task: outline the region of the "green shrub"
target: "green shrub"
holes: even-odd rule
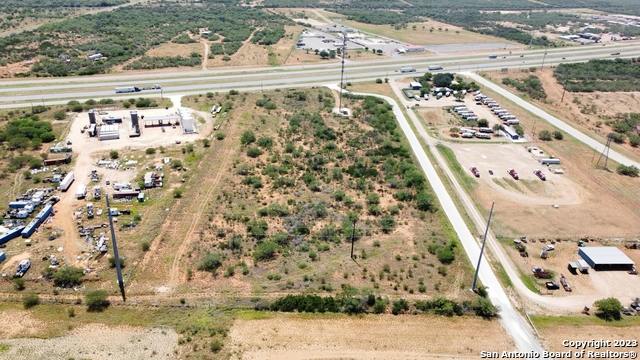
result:
[[[619,165],[616,170],[618,174],[633,177],[638,177],[639,173],[639,169],[636,166],[632,165],[628,166],[624,165]]]
[[[17,278],[13,280],[14,287],[16,290],[21,291],[25,289],[25,282],[23,278]]]
[[[40,304],[40,300],[37,294],[29,294],[22,297],[22,299],[23,305],[25,309],[29,309],[36,306]]]
[[[62,287],[64,288],[76,286],[80,284],[84,275],[83,271],[79,268],[72,266],[62,266],[53,276],[54,284],[58,287]]]
[[[87,311],[92,312],[100,312],[106,309],[111,303],[107,300],[108,296],[107,291],[103,290],[96,290],[89,292],[85,295],[85,303],[87,306]]]
[[[280,249],[279,245],[272,241],[265,241],[265,242],[258,244],[255,249],[254,254],[254,258],[258,261],[264,261],[274,259],[276,254]]]
[[[198,265],[197,269],[201,271],[206,271],[210,272],[215,273],[217,269],[221,266],[224,259],[224,256],[218,253],[212,253],[208,251],[202,258],[199,265]]]

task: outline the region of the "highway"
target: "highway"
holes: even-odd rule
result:
[[[148,74],[118,74],[83,77],[23,79],[9,79],[0,81],[0,108],[28,107],[33,104],[61,104],[73,100],[82,101],[109,97],[116,99],[145,96],[157,96],[159,91],[124,94],[115,95],[114,88],[122,86],[143,86],[155,84],[163,85],[162,94],[181,94],[185,95],[239,89],[250,91],[278,88],[287,88],[305,86],[320,86],[327,83],[334,83],[340,79],[339,62],[308,65],[285,66],[277,67],[240,68],[217,70],[205,70]],[[360,61],[348,61],[345,65],[345,81],[351,82],[370,81],[376,78],[392,78],[405,77],[409,74],[396,72],[401,66],[412,66],[418,69],[417,75],[427,71],[427,66],[437,64],[443,66],[445,72],[474,72],[507,68],[540,67],[544,59],[545,66],[556,65],[561,62],[577,62],[597,58],[612,58],[611,53],[621,51],[620,57],[640,57],[640,42],[614,44],[605,46],[577,46],[548,50],[547,55],[541,50],[510,54],[501,54],[498,59],[489,60],[486,55],[427,56],[415,57],[397,57]]]
[[[438,199],[442,208],[457,234],[464,249],[471,263],[475,265],[479,259],[480,249],[476,240],[468,228],[434,167],[429,160],[420,142],[414,133],[403,113],[400,106],[394,99],[384,96],[372,94],[360,94],[381,97],[394,106],[393,110],[402,130],[407,138],[415,155]],[[482,283],[488,287],[489,297],[493,304],[500,308],[500,316],[502,324],[521,352],[533,352],[541,354],[544,350],[523,318],[513,306],[488,262],[483,258],[480,267],[479,277]],[[434,154],[438,152],[433,145],[433,140],[429,137],[417,118],[412,112],[408,112],[416,128],[432,150]],[[329,86],[339,92],[338,86]]]

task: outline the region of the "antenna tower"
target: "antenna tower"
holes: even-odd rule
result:
[[[607,141],[605,146],[602,152],[596,165],[597,168],[599,166],[602,159],[604,156],[604,169],[607,169],[607,166],[609,154],[610,145],[613,138],[613,133],[609,133],[607,137]]]

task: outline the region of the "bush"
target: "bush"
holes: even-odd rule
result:
[[[553,133],[554,139],[559,140],[563,140],[563,133],[559,131],[556,131]]]
[[[483,118],[484,119],[479,119],[477,123],[479,127],[488,127],[489,125],[489,124],[488,120]]]
[[[112,256],[108,258],[108,261],[111,268],[115,268],[116,266],[116,258]],[[121,268],[124,268],[125,266],[125,259],[124,257],[120,257],[120,264]]]
[[[115,159],[114,160],[119,158],[119,154],[118,151],[114,150],[113,150],[109,152],[109,155],[111,159]]]
[[[470,308],[474,311],[476,315],[486,318],[495,317],[499,311],[498,307],[494,306],[488,298],[478,297],[471,304]]]
[[[141,248],[143,252],[147,252],[150,248],[150,243],[147,241],[141,243]]]
[[[62,120],[66,118],[66,112],[63,110],[61,110],[54,113],[54,119],[57,120]]]
[[[87,306],[87,311],[92,312],[101,312],[107,308],[111,303],[107,300],[108,296],[107,291],[103,290],[96,290],[89,292],[85,295],[85,303]]]
[[[377,84],[382,84],[383,82],[384,81],[380,78],[378,78],[375,80]]]
[[[25,309],[29,309],[36,306],[40,304],[40,300],[38,296],[35,294],[30,294],[29,295],[25,295],[22,299],[23,305]]]
[[[538,135],[539,139],[544,141],[548,141],[552,140],[552,136],[550,131],[546,130],[541,130]]]
[[[241,142],[243,145],[247,145],[252,143],[256,141],[256,139],[255,134],[251,131],[248,130],[243,133],[241,137]]]
[[[633,177],[638,177],[639,173],[639,169],[635,166],[631,165],[632,166],[621,165],[620,164],[616,170],[618,174]]]
[[[409,307],[408,302],[404,299],[399,299],[401,300],[394,301],[393,304],[392,309],[392,313],[393,315],[397,315],[402,312],[408,311]]]
[[[220,141],[225,139],[226,135],[223,133],[216,133],[216,136],[215,136],[217,140],[221,140]]]
[[[148,155],[152,155],[156,153],[156,149],[154,148],[147,148],[145,151],[146,154]]]
[[[211,351],[215,353],[219,352],[222,348],[223,347],[223,343],[220,340],[216,339],[210,343],[210,347]]]
[[[84,275],[83,271],[79,268],[72,266],[62,266],[53,276],[54,284],[59,287],[64,287],[62,288],[77,286],[82,282],[81,280]]]
[[[181,198],[182,196],[183,191],[179,189],[175,189],[173,192],[173,197],[176,198]]]
[[[275,242],[271,241],[267,241],[257,245],[253,255],[256,261],[264,261],[273,259],[280,248]]]
[[[455,258],[455,256],[451,248],[449,247],[439,247],[436,252],[439,260],[439,261],[444,264],[448,264],[452,262]]]
[[[258,148],[256,147],[250,147],[252,148],[248,148],[246,153],[248,157],[255,158],[263,154],[264,152]]]
[[[621,316],[622,306],[619,300],[615,298],[607,298],[596,301],[594,304],[598,309],[595,315],[608,321],[615,320],[620,320]]]
[[[208,271],[214,273],[221,266],[224,259],[223,255],[216,253],[207,252],[202,258],[199,265],[198,265],[197,269],[201,271]]]
[[[21,291],[25,289],[25,282],[23,278],[17,278],[13,280],[13,282],[15,290]]]

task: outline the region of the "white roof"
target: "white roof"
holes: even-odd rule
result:
[[[601,247],[584,247],[579,249],[579,254],[584,258],[583,254],[592,260],[596,265],[601,264],[620,264],[633,265],[634,263],[631,259],[624,254],[621,250],[615,247],[607,246]]]
[[[420,87],[421,89],[422,85],[418,82],[411,82],[410,85],[412,87]]]

